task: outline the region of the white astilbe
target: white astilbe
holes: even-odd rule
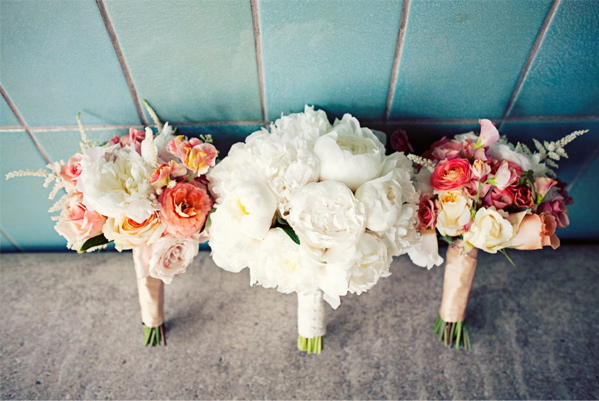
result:
[[[415,163],[424,167],[431,172],[433,172],[435,168],[435,164],[433,161],[414,154],[410,154],[406,157]]]

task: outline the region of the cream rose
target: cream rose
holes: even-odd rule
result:
[[[109,240],[115,242],[115,247],[119,252],[126,249],[131,249],[145,243],[150,244],[154,242],[160,238],[165,230],[165,226],[161,223],[158,216],[158,212],[154,212],[150,217],[143,222],[139,223],[123,214],[116,217],[111,217],[107,219],[102,229],[104,236]]]
[[[167,284],[171,283],[173,278],[177,274],[181,274],[185,273],[187,267],[198,253],[199,247],[199,235],[181,239],[170,235],[166,235],[151,245],[152,255],[149,261],[149,275],[154,278],[160,279]]]
[[[464,233],[463,237],[466,247],[470,246],[480,249],[489,253],[495,253],[499,250],[510,246],[511,240],[514,236],[515,232],[512,223],[507,219],[508,213],[501,210],[497,210],[493,207],[479,209],[476,214],[472,225],[468,231]]]
[[[442,236],[456,236],[460,235],[466,231],[468,225],[471,221],[470,209],[472,201],[461,191],[448,191],[438,191],[440,207],[438,214],[436,227]]]

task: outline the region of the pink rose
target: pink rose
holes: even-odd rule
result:
[[[396,151],[406,153],[410,152],[414,152],[412,145],[409,142],[408,137],[406,131],[399,129],[392,134],[390,140],[392,149]]]
[[[512,205],[514,202],[515,195],[511,187],[501,190],[493,186],[492,188],[486,195],[483,199],[483,206],[488,207],[494,206],[498,210],[502,210]]]
[[[72,184],[76,186],[77,179],[81,173],[81,161],[83,158],[83,154],[77,153],[72,156],[66,164],[62,166],[60,174],[63,180]]]
[[[524,208],[531,209],[535,207],[535,202],[531,188],[527,185],[524,185],[517,187],[517,188],[514,194],[514,205],[520,208]]]
[[[419,203],[418,216],[420,227],[428,230],[435,229],[436,226],[437,210],[435,203],[431,198],[425,196],[421,196]]]
[[[546,212],[551,214],[556,220],[558,227],[567,227],[570,223],[566,206],[565,200],[566,199],[559,195],[544,202],[537,206],[537,213],[541,213]]]
[[[161,205],[160,216],[163,223],[166,227],[166,233],[170,234],[178,238],[186,238],[198,232],[203,228],[207,215],[212,208],[213,203],[206,190],[190,183],[178,183],[172,188],[166,188],[160,195],[158,200]]]
[[[447,137],[444,137],[439,140],[433,143],[429,149],[429,150],[423,153],[423,157],[434,160],[450,160],[455,159],[461,157],[461,153],[463,149],[463,145],[459,142],[454,140],[448,141]]]
[[[141,130],[138,130],[134,128],[129,128],[129,136],[124,136],[120,138],[120,144],[123,146],[133,146],[137,153],[141,154],[141,144],[145,138],[145,131]]]
[[[92,210],[87,209],[82,203],[82,194],[76,193],[69,197],[66,205],[62,211],[55,227],[56,231],[68,240],[69,244],[69,248],[79,250],[84,243],[89,239],[101,234],[103,226],[107,218]]]
[[[462,188],[465,185],[471,181],[471,171],[470,162],[466,159],[458,158],[439,163],[431,175],[430,182],[434,189],[439,190],[454,190]]]
[[[525,216],[521,222],[517,233],[511,242],[515,249],[524,250],[542,249],[543,246],[550,246],[555,249],[560,246],[560,241],[555,232],[557,223],[555,219],[550,213],[543,213],[539,214],[530,214]]]

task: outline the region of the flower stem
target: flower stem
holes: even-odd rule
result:
[[[144,331],[144,346],[159,346],[163,345],[166,346],[166,338],[164,334],[165,328],[164,324],[157,327],[149,327],[142,323]]]
[[[472,350],[472,348],[465,321],[457,322],[445,322],[438,314],[433,325],[433,332],[438,335],[438,342],[443,342],[445,346],[454,346],[457,350],[461,347],[467,350]]]
[[[305,338],[298,334],[298,338],[297,342],[299,351],[304,351],[310,354],[320,354],[323,349],[323,337],[321,336],[316,337],[312,338]]]

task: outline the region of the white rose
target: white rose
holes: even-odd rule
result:
[[[114,145],[104,147],[95,147],[87,149],[81,162],[81,168],[82,172],[77,181],[77,190],[82,193],[84,198],[83,202],[88,208],[108,217],[117,217],[123,213],[138,223],[142,223],[155,211],[159,209],[154,190],[150,183],[149,177],[154,170],[154,166],[147,162],[131,147],[116,148]]]
[[[341,121],[336,121],[331,132],[318,138],[313,149],[320,161],[320,180],[335,180],[346,184],[352,191],[357,189],[361,184],[379,176],[385,157],[385,147],[369,129],[360,127],[358,120],[346,114]]]
[[[390,275],[389,268],[392,258],[387,256],[387,249],[385,245],[379,238],[374,235],[366,232],[359,241],[356,248],[356,252],[354,256],[354,263],[350,270],[349,286],[348,291],[359,295],[374,286],[380,278]]]
[[[470,210],[472,201],[460,191],[450,191],[438,191],[440,205],[441,205],[437,219],[437,230],[444,236],[454,236],[461,235],[465,230],[465,226],[467,226],[471,220]]]
[[[497,211],[493,206],[489,208],[482,208],[477,211],[472,225],[468,231],[464,233],[463,238],[466,246],[472,246],[490,253],[495,253],[499,250],[509,246],[511,240],[514,236],[515,232],[512,223],[506,219],[508,217],[508,213],[501,210]]]
[[[199,236],[195,235],[191,237],[182,239],[170,235],[166,235],[155,242],[151,245],[152,255],[149,261],[149,275],[154,278],[160,279],[167,284],[171,283],[173,278],[177,274],[181,274],[185,273],[187,267],[198,253],[199,247]]]
[[[372,231],[385,231],[395,223],[401,213],[402,207],[404,201],[402,197],[402,188],[397,181],[393,180],[393,173],[391,172],[384,176],[363,184],[356,190],[355,197],[364,204],[366,213],[366,228]]]
[[[343,254],[343,250],[352,249],[364,232],[366,219],[364,205],[356,199],[350,189],[343,184],[336,181],[324,181],[316,183],[309,183],[298,191],[289,201],[289,213],[286,219],[293,228],[300,239],[301,244],[305,246],[314,253],[316,259],[326,256],[325,252],[332,251],[337,255]]]

